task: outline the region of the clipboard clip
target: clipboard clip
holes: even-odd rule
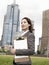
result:
[[[19,37],[15,40],[24,40],[24,37]]]

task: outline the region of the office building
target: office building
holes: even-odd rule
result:
[[[47,10],[43,12],[43,16],[42,25],[42,33],[41,46],[41,51],[42,53],[47,55],[48,53],[49,55],[48,51],[49,47],[49,10]]]
[[[19,20],[19,16],[20,12],[19,7],[17,4],[11,4],[13,5],[8,5],[7,9],[7,13],[6,14],[4,17],[3,32],[2,39],[2,43],[3,47],[5,45],[13,45],[14,35],[15,37],[16,32],[20,31],[19,30],[20,24]]]

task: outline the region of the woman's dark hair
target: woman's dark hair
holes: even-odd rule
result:
[[[25,19],[27,20],[28,24],[30,24],[29,29],[30,32],[32,33],[34,29],[33,30],[33,26],[30,19],[28,17],[24,17],[23,19],[22,17],[22,20]]]

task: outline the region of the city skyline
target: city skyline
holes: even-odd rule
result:
[[[35,1],[31,0],[16,0],[16,4],[18,4],[20,9],[20,13],[21,11],[20,16],[20,21],[22,17],[23,18],[25,16],[26,16],[32,19],[34,21],[35,35],[36,37],[35,44],[37,50],[37,47],[39,40],[38,41],[39,37],[43,36],[42,35],[42,12],[45,10],[49,9],[49,0],[42,0],[44,1],[38,0],[33,0]],[[13,2],[13,0],[1,0],[3,1],[0,0],[0,39],[1,39],[3,28],[3,24],[4,16],[6,13],[7,9],[7,5],[14,3]]]

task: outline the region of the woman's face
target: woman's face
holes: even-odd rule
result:
[[[29,25],[26,19],[23,19],[21,22],[21,24],[22,30],[27,31],[25,30],[29,30],[30,23]]]

